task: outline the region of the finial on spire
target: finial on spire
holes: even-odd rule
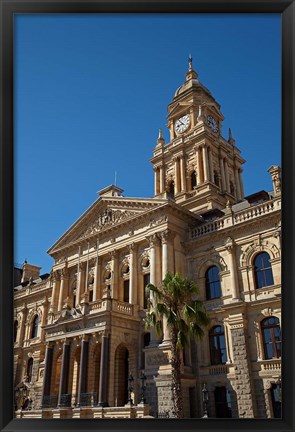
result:
[[[193,68],[192,63],[193,59],[191,54],[189,54],[188,63],[189,61],[189,71],[193,70]]]
[[[164,139],[162,134],[162,130],[160,127],[159,132],[159,133],[157,141],[159,143],[164,143]]]
[[[188,72],[186,74],[186,80],[188,80],[197,79],[198,75],[196,71],[193,69],[193,65],[192,63],[193,59],[191,54],[189,54],[188,62],[189,64]]]
[[[235,140],[233,138],[232,133],[230,127],[229,130],[229,135],[228,142],[234,145],[235,144]]]

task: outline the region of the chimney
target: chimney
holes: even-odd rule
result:
[[[22,276],[21,283],[26,282],[30,280],[30,278],[35,279],[37,279],[39,276],[41,267],[36,266],[28,263],[25,261],[22,268],[23,270]]]

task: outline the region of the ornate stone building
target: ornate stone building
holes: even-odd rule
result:
[[[144,325],[147,303],[145,288],[147,283],[159,284],[167,272],[179,272],[195,280],[211,317],[211,323],[202,342],[192,342],[183,353],[182,384],[186,417],[203,417],[202,389],[206,389],[208,397],[207,409],[209,417],[267,418],[280,416],[281,334],[280,330],[281,316],[280,240],[281,200],[280,168],[274,165],[268,169],[273,185],[273,192],[259,191],[245,198],[242,177],[243,160],[230,131],[227,140],[221,134],[223,117],[219,105],[208,89],[201,84],[190,60],[185,82],[178,88],[168,108],[169,143],[165,143],[160,131],[151,161],[154,172],[154,196],[150,198],[126,198],[119,187],[112,185],[100,191],[96,201],[48,251],[55,261],[50,274],[38,275],[41,268],[25,263],[16,275],[22,281],[15,286],[15,393],[17,416],[61,418],[142,417],[148,414],[155,416],[172,415],[171,372],[169,361],[169,335],[164,321],[162,338],[146,331]],[[146,380],[140,380],[141,371],[145,372]],[[141,384],[145,386],[144,399],[141,390]]]

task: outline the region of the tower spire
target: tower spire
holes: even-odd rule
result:
[[[189,54],[188,63],[189,61],[189,69],[187,70],[192,71],[193,69],[192,63],[193,59],[191,54]]]
[[[193,65],[192,63],[193,59],[191,54],[189,54],[188,63],[189,67],[188,68],[188,72],[186,74],[186,78],[187,82],[188,80],[197,79],[198,75],[196,71],[194,70]]]

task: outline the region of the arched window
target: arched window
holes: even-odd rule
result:
[[[261,323],[261,327],[265,359],[277,358],[281,357],[281,336],[280,323],[278,317],[270,317],[265,319]]]
[[[191,174],[191,189],[194,189],[195,186],[197,186],[197,176],[196,171],[193,171]]]
[[[38,329],[39,317],[40,316],[36,315],[32,323],[31,338],[33,338],[37,337],[38,333]]]
[[[29,382],[31,382],[32,377],[33,365],[33,359],[34,358],[30,357],[27,364],[27,369],[26,374]]]
[[[16,319],[14,322],[14,342],[16,342],[17,336],[18,325],[18,321]]]
[[[210,329],[209,334],[210,356],[212,366],[213,365],[221,364],[225,364],[227,360],[226,346],[225,339],[224,331],[224,327],[219,325],[214,327]]]
[[[221,291],[221,286],[219,276],[219,271],[218,267],[214,266],[211,266],[206,272],[205,276],[206,296],[207,300],[213,299],[216,298],[220,298],[222,294]]]
[[[232,416],[231,401],[230,391],[224,386],[217,386],[219,387],[215,387],[214,395],[215,401],[215,414],[216,418],[231,418]]]
[[[270,257],[268,253],[264,252],[257,254],[256,256],[253,263],[254,267],[255,285],[256,288],[261,288],[267,286],[273,285],[274,283],[272,270],[270,261]]]

